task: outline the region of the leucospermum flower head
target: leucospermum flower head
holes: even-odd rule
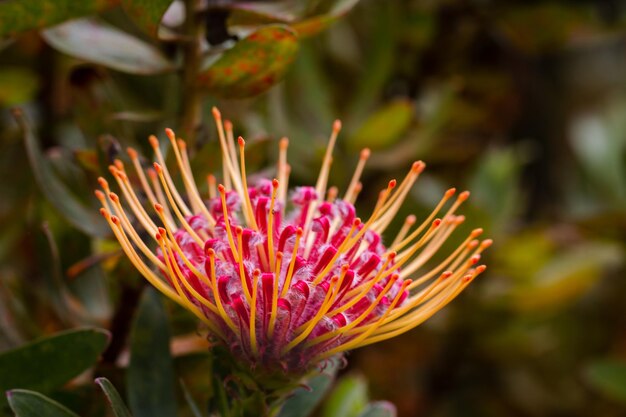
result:
[[[341,198],[336,187],[327,187],[335,142],[341,127],[338,121],[334,124],[316,184],[288,190],[287,139],[280,140],[276,178],[249,182],[246,172],[245,143],[241,137],[235,142],[231,123],[222,120],[218,110],[214,109],[223,162],[223,184],[216,185],[215,177],[208,175],[208,197],[200,193],[191,170],[186,145],[170,129],[166,130],[176,162],[175,170],[184,187],[180,190],[176,188],[172,171],[166,166],[157,138],[149,138],[157,159],[146,174],[135,150],[127,150],[133,166],[132,180],[123,163],[117,159],[110,169],[122,195],[112,192],[106,180],[100,177],[102,191],[95,191],[102,204],[101,211],[129,259],[147,280],[161,292],[193,313],[206,325],[211,336],[227,345],[237,358],[270,371],[301,373],[320,362],[349,350],[391,338],[413,329],[454,299],[486,266],[477,266],[482,251],[491,244],[490,240],[477,241],[482,229],[473,230],[455,249],[429,270],[422,271],[465,217],[455,214],[470,193],[448,190],[429,216],[418,224],[414,216],[409,216],[397,235],[386,243],[382,236],[425,166],[421,161],[415,162],[400,184],[393,179],[381,193],[373,212],[367,217],[359,218],[354,204],[361,187],[359,180],[369,154],[369,150],[363,150],[351,181]],[[140,229],[144,229],[153,241],[146,242]]]

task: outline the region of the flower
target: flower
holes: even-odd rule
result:
[[[172,130],[166,128],[185,192],[177,190],[156,137],[149,138],[157,160],[146,176],[135,150],[127,149],[134,171],[136,186],[120,160],[109,168],[120,188],[126,208],[119,196],[111,191],[105,178],[98,179],[103,190],[95,192],[102,204],[101,211],[129,259],[147,280],[161,292],[196,315],[207,327],[211,336],[227,345],[237,358],[268,370],[298,374],[324,360],[358,347],[385,340],[410,330],[429,318],[459,294],[486,266],[477,266],[481,252],[491,244],[491,240],[477,241],[482,229],[475,229],[443,260],[420,275],[414,276],[438,251],[465,217],[454,214],[470,193],[461,192],[441,216],[436,218],[457,192],[450,188],[429,216],[417,226],[415,216],[409,216],[393,241],[386,245],[381,238],[426,164],[416,161],[400,184],[393,179],[381,193],[372,214],[365,221],[357,217],[354,203],[361,188],[359,180],[370,151],[362,150],[354,175],[342,199],[336,187],[327,188],[333,150],[341,125],[335,121],[316,185],[297,187],[286,198],[290,168],[287,162],[288,139],[281,139],[276,180],[261,179],[250,185],[246,174],[245,141],[239,136],[237,153],[231,122],[222,122],[219,111],[214,109],[223,162],[223,184],[216,186],[215,176],[208,175],[208,201],[202,198],[192,174],[185,142],[177,138]],[[141,228],[153,237],[154,243],[143,242]],[[145,199],[154,210],[143,208]]]

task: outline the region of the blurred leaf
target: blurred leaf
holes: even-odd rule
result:
[[[302,37],[312,36],[326,29],[332,24],[349,12],[356,4],[360,0],[333,0],[329,1],[324,1],[316,2],[314,9],[307,12],[308,18],[299,22],[292,24],[292,28]]]
[[[100,166],[97,151],[90,149],[82,149],[74,151],[74,156],[78,162],[81,167],[90,171],[94,173],[100,173]]]
[[[15,413],[15,417],[80,417],[62,405],[55,401],[39,393],[32,391],[20,389],[17,389],[7,392],[7,397],[11,408]]]
[[[23,103],[32,99],[39,86],[39,81],[36,74],[29,68],[10,67],[4,66],[0,71],[0,106],[8,107]]]
[[[200,409],[194,400],[185,383],[181,378],[180,383],[180,385],[184,395],[186,402],[194,417],[203,417],[201,411],[200,413]]]
[[[56,388],[93,366],[108,343],[110,336],[108,332],[101,329],[87,328],[59,333],[53,336],[39,340],[12,350],[0,353],[0,392],[15,388],[25,388],[46,391]]]
[[[591,385],[599,391],[611,398],[626,404],[626,362],[609,359],[604,359],[592,363],[586,367],[585,374],[586,378]]]
[[[242,98],[257,95],[265,91],[281,80],[295,57],[298,49],[298,40],[294,32],[286,26],[276,25],[270,25],[257,30],[239,42],[232,48],[228,50],[214,63],[207,69],[200,73],[198,80],[199,86],[207,89],[212,93],[219,96],[229,98]]]
[[[107,378],[98,378],[94,380],[98,384],[105,394],[110,405],[116,417],[132,417],[129,411],[120,396],[118,392],[115,388]]]
[[[388,402],[384,401],[370,403],[367,407],[358,417],[396,417],[396,409],[394,405]]]
[[[282,22],[283,23],[293,22],[303,10],[304,2],[297,0],[267,2],[256,2],[248,1],[230,2],[225,6],[230,10],[229,25],[252,25]]]
[[[152,288],[147,288],[141,298],[131,331],[130,342],[131,357],[127,375],[127,388],[130,407],[135,417],[176,417],[177,413],[173,364],[169,349],[169,342],[170,338],[168,321],[160,295]]]
[[[322,415],[325,417],[356,417],[364,409],[367,404],[367,385],[364,379],[358,376],[347,376],[339,380],[339,381],[327,400],[324,405]]]
[[[7,35],[14,36],[20,32],[32,29],[44,27],[60,23],[66,20],[97,13],[116,5],[119,0],[84,0],[80,1],[70,0],[5,0],[0,3],[0,38]]]
[[[584,243],[556,257],[537,273],[530,285],[519,288],[512,294],[512,305],[521,311],[540,311],[550,308],[557,308],[572,301],[585,294],[594,283],[600,278],[604,268],[620,262],[622,258],[621,251],[616,245],[596,243]]]
[[[97,19],[80,19],[68,22],[43,31],[42,35],[46,41],[56,49],[74,57],[105,66],[119,71],[133,74],[148,75],[172,71],[174,66],[159,50],[147,43]]]
[[[400,138],[406,132],[410,125],[413,118],[414,109],[412,103],[408,100],[395,100],[380,109],[364,122],[356,132],[350,139],[349,144],[352,149],[359,149],[368,147],[374,150],[379,149],[388,148]]]
[[[152,36],[157,36],[158,28],[163,16],[172,2],[172,0],[121,0],[122,6],[140,28]]]
[[[53,172],[48,162],[39,147],[38,141],[33,132],[30,126],[26,121],[21,111],[15,111],[14,115],[23,133],[27,152],[32,170],[39,185],[44,195],[69,223],[86,233],[93,236],[105,236],[111,233],[107,225],[97,213],[96,209],[87,208],[80,202],[76,198],[56,176]]]
[[[334,380],[334,376],[336,372],[336,366],[332,366],[334,367],[311,378],[306,382],[307,388],[297,388],[292,395],[287,400],[279,412],[278,417],[307,417],[312,414],[315,409],[329,390]]]
[[[591,7],[582,5],[562,4],[555,2],[545,2],[532,5],[525,4],[517,7],[510,7],[498,21],[502,34],[516,47],[528,53],[536,53],[561,47],[570,41],[580,37],[586,32],[592,34],[597,23],[594,18],[595,13]],[[539,27],[543,30],[528,31],[528,27]]]

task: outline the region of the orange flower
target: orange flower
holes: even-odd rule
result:
[[[364,221],[357,217],[354,203],[361,188],[360,177],[369,155],[369,150],[363,150],[351,182],[341,199],[335,187],[327,188],[333,150],[341,125],[335,122],[317,182],[314,187],[297,187],[288,195],[287,139],[281,140],[276,180],[263,179],[249,185],[245,165],[245,141],[239,137],[237,151],[231,124],[223,121],[218,110],[214,109],[223,162],[223,184],[216,186],[214,176],[208,175],[208,200],[199,192],[190,168],[185,142],[176,138],[172,130],[166,128],[184,187],[184,193],[177,191],[155,136],[149,138],[157,160],[146,176],[135,151],[128,149],[139,186],[135,189],[122,162],[117,160],[110,170],[119,185],[123,199],[111,191],[106,180],[99,178],[103,191],[95,191],[102,204],[102,212],[129,259],[148,281],[164,294],[196,315],[208,328],[211,335],[227,344],[236,356],[264,369],[299,373],[324,360],[352,349],[394,337],[412,329],[433,315],[458,295],[486,266],[477,266],[481,252],[491,244],[491,240],[476,241],[482,230],[476,229],[451,253],[432,269],[418,273],[437,252],[465,217],[454,214],[470,193],[461,192],[445,212],[436,218],[455,194],[455,189],[448,190],[430,215],[417,226],[415,216],[409,216],[392,243],[385,245],[381,236],[396,215],[413,184],[426,166],[421,161],[415,162],[407,175],[399,184],[394,180],[382,191],[372,214]],[[138,229],[143,228],[154,241],[144,242]],[[145,199],[152,210],[144,208]]]

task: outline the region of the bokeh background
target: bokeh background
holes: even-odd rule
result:
[[[125,157],[122,149],[131,144],[150,156],[147,136],[169,126],[189,135],[196,172],[219,172],[216,136],[209,109],[216,104],[251,145],[250,172],[273,166],[279,137],[290,137],[291,185],[314,182],[333,119],[341,118],[344,127],[337,146],[330,182],[345,188],[363,146],[373,150],[357,205],[360,214],[371,211],[379,189],[392,177],[401,178],[414,159],[428,163],[395,225],[396,231],[409,213],[425,215],[449,186],[471,190],[463,231],[481,226],[495,242],[483,259],[489,268],[463,295],[425,324],[401,337],[353,352],[341,373],[367,384],[370,398],[392,401],[401,417],[504,416],[626,416],[626,93],[626,6],[620,1],[363,0],[359,2],[248,2],[254,12],[244,13],[230,2],[220,2],[224,8],[205,11],[209,56],[236,45],[241,25],[278,21],[285,9],[302,21],[322,9],[328,18],[314,30],[302,30],[296,54],[286,45],[276,53],[293,56],[292,63],[271,62],[276,79],[265,86],[237,87],[218,80],[198,94],[186,81],[187,70],[167,68],[188,59],[174,32],[158,40],[143,33],[119,7],[98,10],[100,18],[156,49],[166,62],[147,55],[136,57],[127,39],[98,42],[80,36],[99,28],[81,27],[70,33],[3,30],[0,55],[0,351],[15,348],[31,340],[77,326],[93,325],[111,330],[113,338],[94,371],[123,386],[129,333],[144,284],[97,218],[97,204],[92,191],[114,157]],[[201,398],[206,378],[190,358],[206,347],[192,318],[167,303],[177,375]],[[89,379],[81,378],[49,393],[85,415],[107,415],[106,406]],[[22,108],[34,135],[25,137],[10,111],[14,107]],[[0,2],[0,31],[18,21],[18,15],[3,11],[12,1]],[[192,91],[201,117],[188,119],[188,92]]]

